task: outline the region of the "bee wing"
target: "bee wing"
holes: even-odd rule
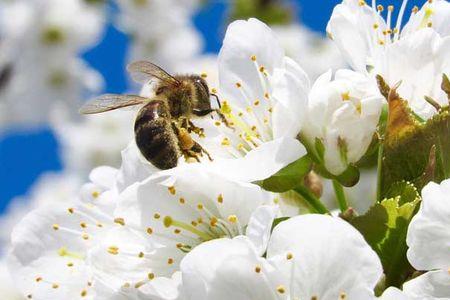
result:
[[[178,80],[159,67],[154,64],[147,61],[138,61],[131,63],[127,66],[127,70],[135,81],[141,83],[146,83],[153,78],[156,78],[166,83],[173,85],[178,85],[181,83]]]
[[[82,114],[92,114],[104,112],[130,106],[137,105],[145,103],[149,101],[149,99],[135,95],[126,95],[106,94],[93,99],[84,104],[79,111]]]

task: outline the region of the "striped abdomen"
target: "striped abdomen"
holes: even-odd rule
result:
[[[164,101],[158,100],[154,100],[142,108],[139,112],[135,122],[135,134],[136,144],[145,158],[158,168],[163,169],[169,169],[175,167],[181,154],[179,148],[177,136],[175,134],[171,124],[171,116],[167,105]]]

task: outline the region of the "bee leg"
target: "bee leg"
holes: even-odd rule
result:
[[[211,161],[213,161],[213,159],[209,153],[199,144],[197,142],[193,142],[195,143],[193,147],[192,146],[191,151],[195,151],[193,152],[198,153],[199,153],[202,157],[204,153],[208,158]]]
[[[215,111],[221,120],[226,126],[227,127],[231,129],[234,129],[228,121],[225,116],[220,110],[221,109],[215,109]]]
[[[204,137],[205,136],[204,133],[204,129],[200,127],[198,127],[189,120],[187,120],[189,128],[189,130],[193,131],[195,133],[200,137]]]

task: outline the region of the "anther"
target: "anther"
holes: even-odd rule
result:
[[[257,106],[261,103],[259,102],[261,101],[258,100],[254,101],[253,105],[254,103],[254,106]]]
[[[174,263],[174,262],[173,258],[168,258],[167,263],[170,265]]]
[[[418,6],[414,6],[412,10],[412,14],[413,12],[414,14],[418,12],[419,10]]]
[[[110,246],[107,250],[107,252],[113,255],[118,255],[119,251],[119,248],[115,246]]]
[[[139,258],[143,258],[144,257],[144,253],[143,252],[139,252],[138,256]]]
[[[238,82],[237,81],[236,86],[237,88],[241,88],[242,86],[242,84]]]
[[[348,297],[347,296],[345,292],[341,292],[339,296],[339,298],[340,300],[344,300]]]
[[[201,75],[202,78],[207,78],[207,73],[203,72]]]
[[[59,288],[59,285],[57,283],[53,283],[52,286],[53,289],[55,289]]]
[[[256,56],[254,55],[252,55],[251,58],[252,61],[256,61]]]
[[[74,208],[68,208],[68,212],[71,214],[75,213],[74,212]]]
[[[181,197],[179,200],[180,204],[184,204],[185,203],[185,199]]]
[[[38,282],[42,281],[42,277],[38,277],[34,280],[37,282]]]
[[[82,290],[81,295],[81,297],[86,297],[87,295],[87,291],[86,290]]]
[[[176,190],[174,186],[169,186],[168,189],[169,193],[173,195],[176,193]]]
[[[148,277],[149,280],[153,280],[155,277],[154,273],[148,273],[147,277]]]
[[[377,9],[379,12],[383,12],[384,10],[384,6],[383,5],[379,5],[378,4]]]
[[[115,218],[114,221],[114,223],[124,226],[125,224],[125,220],[122,218]]]
[[[81,222],[80,225],[81,228],[87,228],[87,224],[85,222]]]
[[[287,253],[286,258],[287,260],[291,260],[293,258],[293,254],[291,253]]]
[[[218,203],[223,203],[223,199],[224,200],[222,193],[221,195],[220,193],[217,199]]]
[[[394,10],[394,6],[393,5],[389,5],[388,7],[388,11],[393,12]]]
[[[238,219],[236,215],[230,215],[228,216],[228,220],[230,223],[234,223],[233,224],[237,222]]]
[[[59,230],[59,225],[57,224],[53,224],[52,228],[56,231],[57,230]]]
[[[277,292],[281,294],[284,294],[285,292],[285,287],[283,285],[279,285],[277,288]]]
[[[261,271],[261,268],[258,264],[255,268],[255,272],[258,273],[262,272]]]
[[[146,231],[150,236],[153,232],[153,229],[149,227],[149,229],[148,227]]]
[[[154,219],[160,219],[160,217],[161,217],[159,213],[156,213],[153,215]]]
[[[93,199],[94,198],[98,198],[100,194],[98,191],[93,191],[92,194]]]
[[[82,236],[82,237],[84,240],[88,240],[89,239],[89,235],[87,233],[83,233]]]

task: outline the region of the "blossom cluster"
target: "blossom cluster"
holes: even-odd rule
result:
[[[68,185],[70,197],[38,206],[13,229],[7,260],[14,283],[27,299],[148,299],[172,300],[281,299],[333,300],[358,299],[450,299],[450,212],[449,145],[450,57],[449,45],[450,5],[446,0],[427,1],[422,8],[414,7],[407,23],[402,27],[407,1],[403,1],[396,22],[392,22],[393,8],[357,0],[344,0],[333,11],[327,27],[327,33],[349,67],[344,69],[335,59],[322,74],[301,68],[308,65],[291,58],[276,30],[254,18],[235,21],[228,26],[220,53],[209,65],[211,72],[199,72],[220,100],[219,114],[191,120],[200,130],[190,135],[209,154],[192,159],[181,156],[175,168],[160,171],[144,158],[133,139],[121,153],[121,167],[103,166],[91,170],[88,183]],[[173,66],[165,46],[155,52],[152,46],[169,28],[181,28],[171,39],[184,43],[180,35],[193,33],[187,24],[197,1],[179,2],[118,1],[124,13],[117,23],[136,38],[131,57],[154,60],[174,71],[198,54],[192,54]],[[177,2],[179,10],[159,28],[149,26],[147,7],[157,18],[170,2]],[[141,96],[150,97],[155,83],[153,79],[142,86]],[[367,179],[370,187],[355,192]],[[199,51],[193,42],[191,52]],[[78,154],[69,152],[68,158]]]

